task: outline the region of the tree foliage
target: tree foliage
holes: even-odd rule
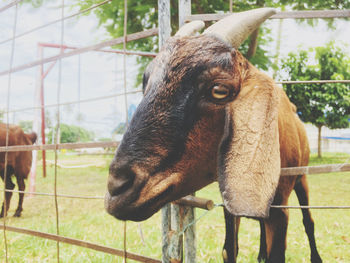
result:
[[[290,99],[297,107],[300,118],[305,122],[309,122],[318,127],[320,133],[322,127],[326,126],[332,129],[337,128],[345,128],[349,127],[350,108],[350,85],[339,83],[333,84],[288,84],[284,86],[285,91]],[[289,53],[288,57],[282,61],[280,76],[292,80],[350,80],[350,59],[341,47],[335,45],[334,42],[329,42],[326,46],[313,48],[308,51],[302,49],[297,53]],[[313,59],[316,63],[310,64]]]
[[[5,121],[4,120],[5,111],[0,109],[0,123]]]
[[[301,119],[306,122],[310,122],[317,126],[326,126],[330,128],[346,128],[349,124],[348,120],[350,112],[350,84],[334,83],[331,84],[288,84],[284,86],[287,93],[292,102],[296,105]],[[287,76],[288,80],[339,80],[350,79],[350,58],[342,51],[341,47],[336,46],[333,41],[323,47],[312,48],[310,52],[302,50],[297,53],[289,53],[288,57],[282,61],[282,71],[281,75]],[[316,60],[317,64],[308,64],[311,60]],[[310,54],[314,54],[313,58]]]
[[[238,0],[233,3],[233,12],[243,11],[255,8],[264,7],[286,8],[296,10],[313,9],[317,10],[322,9],[343,9],[350,8],[350,2],[347,0],[332,1],[328,0],[324,1],[320,0],[316,1],[301,0],[297,1],[291,0],[258,0],[252,1]],[[157,0],[147,0],[143,1],[135,0],[128,0],[128,9],[127,32],[132,33],[156,27],[158,18]],[[124,0],[114,0],[98,8],[93,11],[99,20],[99,24],[104,27],[112,37],[119,37],[123,35],[124,13]],[[249,60],[260,69],[267,70],[272,64],[272,58],[266,50],[266,45],[270,44],[272,39],[269,28],[261,27],[258,39],[258,44],[255,55]],[[223,11],[225,12],[229,11],[229,1],[221,0],[191,0],[192,14],[215,13]],[[127,45],[128,48],[146,51],[158,51],[158,38],[154,37],[130,42]],[[171,5],[171,22],[172,32],[178,31],[178,1],[170,1]],[[141,83],[141,77],[145,67],[151,59],[147,57],[139,57],[137,62],[141,65],[137,83]],[[95,0],[90,0],[84,1],[78,0],[77,3],[82,10],[87,8],[100,1]],[[241,45],[240,50],[244,55],[248,52],[249,39]],[[312,25],[318,20],[307,20]],[[332,21],[328,24],[332,25]]]
[[[33,123],[32,121],[22,120],[21,121],[20,120],[18,124],[26,134],[27,133],[28,133],[32,131],[33,127]]]
[[[119,123],[117,127],[114,129],[113,128],[112,134],[124,134],[125,130],[126,132],[126,127],[125,122],[120,122],[122,123]]]
[[[350,0],[316,0],[312,1],[306,0],[300,0],[296,1],[292,0],[235,0],[232,7],[233,12],[238,12],[263,7],[272,7],[284,10],[311,10],[334,9],[350,9]],[[128,0],[127,25],[127,33],[133,33],[157,27],[158,19],[158,0]],[[112,38],[123,36],[124,12],[124,0],[113,0],[92,10],[99,21],[99,26],[104,27]],[[258,44],[255,55],[249,60],[256,66],[261,69],[266,70],[273,65],[272,56],[268,54],[266,46],[270,44],[272,40],[269,28],[262,26],[258,38]],[[229,11],[229,1],[225,0],[192,0],[191,3],[192,14],[216,13]],[[158,51],[158,37],[150,37],[127,43],[127,48],[144,51]],[[171,25],[173,34],[178,30],[178,0],[171,0]],[[67,5],[76,6],[83,10],[101,2],[101,0],[76,0],[67,3]],[[137,78],[137,84],[141,83],[142,72],[151,59],[148,57],[138,57],[137,59],[140,66],[140,71]],[[25,0],[26,3],[30,3],[35,7],[41,6],[45,2],[53,0]],[[244,55],[248,52],[249,39],[240,46],[240,50]],[[318,20],[313,20],[307,19],[308,24],[312,25],[316,24]],[[333,26],[333,20],[329,19],[329,26]],[[298,20],[302,22],[305,20]],[[89,14],[90,12],[84,13]]]
[[[81,127],[79,127],[75,125],[70,125],[62,123],[61,125],[60,123],[60,143],[72,143],[80,141],[81,142],[85,142],[93,140],[94,136],[93,132],[87,130]],[[49,143],[52,143],[52,133],[53,131],[51,130],[48,135]]]

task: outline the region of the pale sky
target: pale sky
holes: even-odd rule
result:
[[[119,55],[96,52],[91,52],[80,55],[80,98],[85,99],[123,92],[123,56]],[[324,45],[331,40],[348,43],[347,52],[350,53],[350,21],[336,20],[336,30],[328,30],[324,21],[320,20],[317,26],[311,27],[305,24],[299,25],[292,19],[285,19],[283,23],[283,29],[280,53],[282,57],[287,55],[290,51],[297,51],[298,47],[305,49],[312,47]],[[124,97],[110,98],[110,99],[80,104],[80,111],[83,116],[83,120],[79,125],[94,131],[97,137],[111,137],[111,132],[118,123],[125,120],[125,110]],[[98,27],[97,20],[91,13],[89,16],[83,16],[67,20],[65,24],[64,45],[82,47],[98,43],[109,37],[102,27]],[[61,33],[60,22],[27,35],[16,39],[13,67],[37,60],[37,43],[42,42],[59,44]],[[12,74],[11,79],[10,105],[11,109],[16,109],[33,106],[35,90],[38,80],[38,68],[32,68]],[[39,9],[35,9],[28,5],[23,5],[19,8],[17,24],[17,35],[38,26],[60,18],[61,12],[56,2],[49,2]],[[79,56],[74,56],[62,60],[62,72],[60,101],[64,102],[78,100],[79,74]],[[57,103],[58,71],[58,64],[56,64],[45,80],[45,104],[53,104]],[[14,16],[14,7],[0,13],[0,42],[12,36]],[[78,105],[61,107],[61,122],[70,124],[77,123]],[[0,45],[0,72],[7,70],[9,67],[12,41]],[[137,68],[134,57],[130,56],[127,62],[127,74],[128,90],[134,89],[134,82],[136,78]],[[6,109],[7,102],[8,75],[0,76],[0,109]],[[22,120],[34,120],[34,110],[25,112],[10,115],[10,122]],[[278,20],[271,20],[265,23],[272,28],[272,37],[277,37],[277,30]],[[141,99],[141,94],[127,96],[129,105],[138,103]],[[45,48],[43,56],[48,57],[57,54],[60,50],[51,48]],[[268,48],[270,53],[274,55],[276,44],[275,39]],[[55,108],[50,108],[50,116],[53,120]],[[77,11],[75,10],[65,10],[66,16]],[[10,2],[10,1],[0,3],[0,8]],[[48,68],[49,63],[44,67]]]
[[[89,52],[80,55],[80,67],[78,56],[73,56],[62,60],[62,70],[60,102],[78,101],[80,81],[80,98],[85,99],[123,92],[123,56],[119,55],[97,52]],[[121,96],[94,102],[80,103],[80,113],[84,116],[79,125],[94,131],[98,137],[111,137],[111,132],[118,123],[125,120],[125,98]],[[64,44],[71,46],[82,47],[98,43],[109,38],[103,28],[98,28],[97,19],[91,14],[87,16],[82,16],[70,19],[65,22]],[[13,64],[14,67],[38,60],[37,42],[60,44],[61,30],[60,22],[45,28],[16,39],[15,52]],[[38,67],[12,73],[11,80],[10,105],[11,109],[16,109],[34,106],[35,89],[38,84]],[[17,34],[21,33],[59,18],[61,14],[55,3],[50,2],[40,9],[35,9],[28,5],[21,6],[18,13]],[[45,104],[57,104],[58,71],[58,62],[46,77],[44,82],[45,92]],[[15,8],[12,8],[0,13],[0,41],[10,38],[12,34]],[[61,122],[71,124],[77,124],[78,110],[78,105],[61,106]],[[11,41],[0,46],[0,71],[8,70],[10,61]],[[134,77],[137,73],[137,69],[134,56],[129,56],[127,62],[128,90],[134,90]],[[6,104],[8,81],[8,75],[0,76],[0,109],[6,108]],[[34,116],[34,109],[26,112],[10,114],[10,122],[22,120],[32,120]],[[59,54],[59,50],[55,48],[44,48],[44,58]],[[138,104],[142,95],[128,95],[128,104]],[[50,118],[54,118],[56,108],[49,108]],[[70,9],[64,16],[77,12]],[[45,65],[46,70],[51,63]]]

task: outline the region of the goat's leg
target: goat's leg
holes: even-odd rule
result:
[[[223,249],[223,259],[225,263],[235,263],[238,252],[238,231],[240,222],[240,218],[234,216],[224,208],[225,224],[225,241]]]
[[[24,193],[19,193],[19,199],[18,206],[14,215],[14,217],[20,217],[23,209],[23,205]],[[16,174],[17,182],[19,191],[24,191],[25,189],[25,187],[24,176]]]
[[[286,238],[288,223],[288,210],[286,209],[275,208],[271,208],[269,218],[264,220],[265,227],[266,233],[266,238],[267,258],[266,262],[271,263],[285,263]]]
[[[266,262],[267,258],[267,254],[266,239],[266,234],[264,222],[262,219],[259,219],[260,229],[260,245],[258,258],[258,262]]]
[[[13,193],[11,192],[5,192],[5,199],[2,205],[1,213],[0,214],[0,218],[4,217],[4,215],[7,215],[8,209],[9,211],[10,201]],[[11,174],[12,174],[9,170],[7,173],[5,185],[5,189],[8,190],[12,190],[15,188],[15,184],[12,181]],[[5,203],[6,205],[6,212],[5,209]]]
[[[311,262],[314,263],[319,263],[323,262],[317,250],[314,232],[314,222],[312,218],[310,210],[306,208],[302,209],[300,210],[302,210],[303,218],[303,222],[305,229],[306,234],[307,234],[311,251]],[[296,183],[294,189],[296,193],[300,205],[304,206],[308,206],[309,205],[308,186],[307,182],[306,177],[304,174]]]

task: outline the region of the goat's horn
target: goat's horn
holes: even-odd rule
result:
[[[269,17],[276,13],[275,9],[271,8],[261,8],[233,14],[220,20],[206,29],[203,34],[211,34],[217,36],[227,42],[231,44],[234,48],[238,48],[246,38],[264,22]]]
[[[187,36],[191,36],[195,34],[197,32],[204,28],[205,25],[203,21],[198,20],[194,20],[196,21],[193,21],[184,25],[179,29],[175,35],[176,36],[181,36],[179,37]]]

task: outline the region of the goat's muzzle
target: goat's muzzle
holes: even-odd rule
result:
[[[136,175],[129,165],[127,163],[120,165],[119,166],[116,162],[112,162],[110,166],[110,172],[108,180],[108,186],[107,184],[108,191],[112,196],[116,196],[128,190],[133,184]]]
[[[115,161],[114,159],[110,166],[107,189],[107,192],[105,196],[105,207],[108,213],[114,216],[119,219],[124,220],[142,220],[137,218],[138,216],[134,218],[130,216],[135,208],[133,204],[135,203],[144,184],[146,177],[140,172],[136,173],[131,165],[130,165],[125,161]]]

